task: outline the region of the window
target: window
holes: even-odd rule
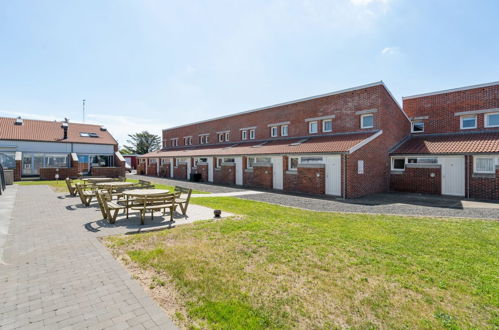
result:
[[[256,163],[269,163],[271,162],[271,158],[269,157],[248,157],[247,168],[253,168],[253,164]]]
[[[84,132],[80,132],[80,136],[83,137],[88,137],[97,138],[99,137],[97,133]]]
[[[205,144],[208,144],[209,142],[209,137],[207,134],[205,137]]]
[[[326,120],[323,120],[322,124],[323,126],[322,128],[323,132],[332,132],[332,120],[330,119]]]
[[[65,155],[45,155],[45,167],[67,167],[67,156]]]
[[[424,132],[424,122],[422,121],[413,121],[411,124],[411,132],[413,133],[417,133]]]
[[[463,129],[472,129],[477,128],[477,120],[476,116],[461,116],[460,119],[460,128]]]
[[[219,168],[220,168],[223,161],[223,159],[221,158],[217,158],[216,167]]]
[[[289,157],[288,160],[288,170],[292,171],[296,171],[298,167],[299,161],[299,157]]]
[[[401,170],[405,170],[405,158],[392,158],[392,170],[396,170],[394,171]]]
[[[11,169],[16,167],[15,156],[15,152],[0,152],[0,163],[3,167],[7,169]]]
[[[110,155],[93,155],[95,156],[91,156],[91,166],[94,167],[104,167],[113,166],[114,157]]]
[[[241,135],[242,140],[247,140],[248,131],[246,130],[244,130],[241,132],[242,136]]]
[[[153,164],[157,164],[157,159],[153,158],[150,158],[149,160],[149,164],[152,165]]]
[[[255,139],[255,129],[251,129],[249,132],[249,137],[251,140]]]
[[[486,114],[485,117],[485,127],[499,127],[499,113],[493,113],[489,114]]]
[[[223,158],[223,162],[226,163],[234,163],[235,161],[235,159],[233,158]]]
[[[230,134],[231,133],[227,132],[225,134],[225,141],[230,141]]]
[[[178,138],[173,138],[175,139],[171,139],[171,146],[174,147],[178,146]]]
[[[224,136],[226,136],[222,133],[218,134],[218,141],[220,142],[224,142]]]
[[[205,136],[203,135],[204,136],[199,136],[199,140],[200,144],[204,144],[205,142]]]
[[[184,145],[192,145],[192,137],[184,137]]]
[[[362,117],[360,118],[361,122],[361,127],[362,129],[369,128],[373,128],[374,126],[373,114],[365,114],[360,116]]]
[[[407,163],[427,164],[435,164],[438,162],[437,158],[408,158],[407,161]]]
[[[278,135],[278,128],[277,126],[273,126],[272,128],[271,126],[271,137],[277,137]]]
[[[186,163],[188,162],[187,158],[177,158],[176,161],[177,165],[180,163]]]
[[[358,160],[358,174],[364,174],[364,160]]]
[[[312,134],[318,133],[318,122],[316,121],[312,121],[310,122],[309,123],[309,133]]]
[[[194,161],[194,166],[197,167],[199,163],[207,163],[208,161],[208,159],[206,158],[196,158]]]
[[[288,125],[284,125],[282,126],[281,127],[281,136],[288,136]]]
[[[323,163],[323,157],[320,157],[308,156],[306,157],[301,157],[301,164],[319,164]]]
[[[492,157],[474,157],[474,172],[477,173],[495,173],[495,169],[494,158]]]

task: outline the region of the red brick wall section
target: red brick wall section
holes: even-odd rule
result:
[[[222,165],[219,169],[215,169],[214,172],[214,183],[226,185],[234,185],[235,183],[235,165],[223,164]]]
[[[231,130],[230,141],[232,142],[241,140],[240,128],[256,126],[256,140],[270,138],[270,129],[268,124],[290,121],[288,136],[308,136],[308,124],[304,119],[331,115],[335,115],[333,122],[333,129],[334,133],[363,131],[360,127],[360,116],[355,114],[356,111],[366,110],[380,107],[380,92],[387,93],[382,84],[371,87],[296,103],[276,107],[260,111],[237,115],[223,119],[215,120],[199,124],[195,124],[163,131],[163,140],[167,142],[170,148],[170,138],[179,138],[179,146],[183,146],[184,142],[183,136],[193,136],[192,145],[199,144],[198,134],[210,133],[209,144],[217,143],[217,131]],[[379,112],[374,114],[375,122],[374,130],[380,128]]]
[[[192,173],[201,174],[201,181],[203,182],[207,182],[208,180],[208,164],[200,163],[199,162],[196,168],[192,168]]]
[[[439,165],[426,166],[424,167],[420,165],[411,168],[409,164],[404,171],[398,172],[393,172],[390,176],[390,188],[392,191],[405,192],[429,194],[441,194],[441,169]]]
[[[407,136],[410,129],[410,123],[395,101],[391,97],[384,88],[379,93],[380,97],[379,102],[380,121],[379,125],[383,131],[381,135],[360,149],[346,156],[346,165],[347,169],[346,182],[346,198],[355,198],[370,194],[388,191],[390,177],[389,172],[390,168],[388,151]],[[364,174],[358,174],[358,160],[364,160]]]
[[[55,178],[56,172],[59,176],[58,180],[62,180],[67,178],[67,177],[71,178],[75,178],[79,177],[78,168],[79,167],[73,167],[71,168],[40,168],[40,179],[43,180],[55,180]]]
[[[163,164],[160,167],[160,177],[170,177],[170,163],[168,162]]]
[[[499,108],[499,84],[493,86],[477,88],[460,91],[407,99],[403,99],[403,108],[409,117],[417,117],[428,116],[429,118],[424,120],[425,126],[424,133],[433,133],[456,132],[461,131],[460,126],[460,118],[455,116],[454,113],[469,111]],[[477,114],[477,128],[464,131],[469,131],[489,129],[495,128],[484,128],[484,114]]]
[[[183,163],[178,163],[176,167],[174,167],[174,178],[177,179],[186,180],[187,178],[187,164]]]
[[[473,156],[467,156],[466,162],[469,180],[469,185],[467,184],[466,189],[469,186],[469,197],[474,199],[495,200],[499,200],[499,167],[496,166],[495,174],[483,174],[473,173]]]
[[[16,166],[14,170],[14,179],[15,181],[19,181],[21,180],[22,170],[22,161],[20,160],[16,160]]]
[[[299,166],[297,172],[297,179],[296,191],[298,192],[310,194],[325,194],[325,167],[316,167],[309,167]]]
[[[142,175],[144,175],[146,172],[146,164],[143,162],[139,162],[137,165],[137,174]]]
[[[148,165],[146,169],[146,175],[155,176],[157,176],[157,164],[148,164]]]
[[[260,188],[268,189],[272,189],[273,187],[273,168],[272,164],[266,165],[264,165],[254,164],[253,169],[253,175],[252,186]]]

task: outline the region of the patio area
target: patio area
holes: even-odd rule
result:
[[[66,193],[56,193],[46,185],[8,187],[15,197],[10,199],[10,212],[1,212],[0,224],[9,231],[2,236],[3,264],[0,264],[0,329],[75,328],[103,328],[176,329],[174,325],[161,308],[145,293],[143,289],[112,256],[99,240],[102,236],[167,228],[213,218],[213,209],[190,204],[186,217],[176,212],[174,216],[175,223],[169,222],[169,216],[164,217],[158,212],[150,220],[150,213],[146,216],[145,225],[140,226],[140,216],[133,211],[128,219],[120,215],[113,226],[104,220],[95,200],[89,207],[84,207],[78,197],[71,197]]]

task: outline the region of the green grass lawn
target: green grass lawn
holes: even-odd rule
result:
[[[322,213],[227,197],[193,199],[195,203],[241,215],[237,218],[200,222],[163,231],[136,235],[108,237],[104,240],[116,257],[124,262],[132,272],[153,274],[141,283],[168,309],[168,302],[174,302],[176,309],[169,312],[179,325],[189,328],[237,329],[282,328],[357,328],[362,329],[385,328],[493,328],[499,326],[499,223],[494,221],[420,218],[374,215]],[[170,289],[169,300],[154,292]]]
[[[34,181],[16,181],[15,184],[22,185],[47,185],[51,187],[58,192],[67,192],[67,186],[64,180],[38,180]],[[174,186],[170,186],[161,184],[154,184],[155,188],[160,189],[167,189],[171,191],[174,191]],[[193,194],[209,194],[208,192],[193,190]],[[134,179],[127,178],[127,182],[138,182],[138,180]],[[75,180],[75,182],[82,182],[79,180]]]

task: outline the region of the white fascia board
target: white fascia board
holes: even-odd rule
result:
[[[382,135],[383,131],[381,130],[376,133],[362,141],[350,149],[348,150],[348,154],[350,154],[356,151],[364,146],[375,139],[381,135]]]
[[[284,122],[282,122],[270,124],[266,125],[269,127],[272,127],[284,125],[288,125],[291,123],[288,121]]]
[[[499,85],[499,81],[495,81],[497,82],[493,82],[487,83],[474,85],[457,88],[438,91],[407,96],[406,96],[402,98],[403,100],[408,99],[423,97],[442,94],[454,92],[462,91],[479,88],[488,87],[492,86]]]
[[[247,127],[238,129],[242,131],[243,130],[250,130],[258,128],[256,127],[258,126],[254,126],[250,127]]]

